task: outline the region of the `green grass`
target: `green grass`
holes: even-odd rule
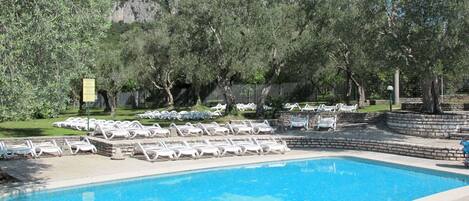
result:
[[[52,123],[58,121],[62,121],[70,117],[86,117],[86,115],[78,115],[78,109],[73,109],[65,112],[57,118],[43,119],[36,119],[25,121],[16,121],[0,122],[0,138],[11,137],[22,137],[45,136],[54,136],[81,135],[85,134],[85,131],[78,131],[70,129],[52,127]],[[99,119],[128,121],[135,120],[135,115],[151,109],[129,109],[119,108],[114,116],[105,113],[100,109],[94,109],[90,110],[90,118],[94,118]],[[212,120],[205,120],[201,122],[208,122],[212,121],[221,122],[226,122],[230,120],[236,120],[251,119],[255,118],[255,111],[241,112],[237,115],[229,115]],[[159,123],[161,126],[166,127],[173,122],[178,123],[182,123],[187,121],[167,120],[158,120],[142,119],[138,120],[143,124],[148,125],[155,123]],[[389,110],[389,105],[385,104],[381,104],[379,105],[371,105],[365,108],[359,110],[359,112],[384,112]],[[161,108],[157,110],[163,110],[174,109],[179,111],[182,110],[195,110],[200,111],[209,110],[206,106],[198,106],[179,108]],[[400,109],[400,105],[394,105],[392,110],[396,110]],[[194,123],[198,121],[193,121]]]
[[[15,137],[51,136],[83,135],[86,131],[78,131],[70,129],[52,127],[52,122],[62,121],[70,117],[86,117],[86,115],[78,115],[78,109],[66,111],[57,118],[43,119],[36,119],[24,121],[9,121],[0,123],[0,138]],[[129,109],[119,108],[114,116],[112,116],[106,113],[102,112],[102,109],[94,109],[90,110],[90,118],[113,120],[119,120],[123,121],[126,120],[131,121],[136,119],[135,115],[149,110],[151,109]],[[213,120],[205,120],[201,122],[212,122],[210,121],[225,122],[234,119],[244,119],[251,118],[255,115],[253,112],[246,112],[235,116],[230,115]],[[142,124],[149,125],[154,123],[158,123],[162,126],[165,127],[169,126],[172,122],[179,123],[187,122],[188,121],[168,120],[139,119]],[[201,111],[208,110],[208,108],[204,106],[193,106],[195,107],[175,108],[161,108],[157,110],[173,109],[178,111],[183,110],[196,110]],[[194,123],[199,121],[193,121]]]
[[[379,104],[377,105],[371,105],[364,108],[357,110],[360,112],[385,112],[389,111],[389,105],[387,104]],[[398,105],[394,105],[392,106],[393,110],[400,110],[401,107],[400,104]]]

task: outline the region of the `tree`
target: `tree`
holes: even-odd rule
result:
[[[190,0],[179,2],[176,15],[178,21],[185,21],[192,25],[185,27],[182,33],[187,36],[191,53],[197,57],[201,63],[210,68],[216,78],[217,84],[222,90],[225,101],[227,105],[225,114],[233,113],[234,109],[235,97],[231,88],[234,81],[245,78],[255,72],[256,66],[251,65],[255,63],[258,52],[256,52],[253,40],[254,31],[252,27],[256,21],[260,1],[247,1],[235,0],[231,1],[215,0]]]
[[[394,28],[393,31],[388,31],[384,37],[385,45],[389,53],[388,57],[390,61],[400,66],[405,73],[417,75],[420,77],[420,83],[422,94],[423,107],[422,111],[426,113],[442,114],[440,95],[440,77],[450,74],[458,74],[458,72],[468,71],[467,62],[469,35],[467,35],[469,28],[468,18],[469,12],[469,3],[466,1],[458,1],[419,0],[415,1],[395,1],[393,5],[398,12],[393,23]]]
[[[107,15],[111,9],[111,2],[98,0],[74,1],[70,0],[60,1],[38,0],[36,1],[2,1],[2,8],[0,12],[0,68],[0,120],[19,119],[25,119],[33,117],[53,117],[66,108],[68,102],[69,88],[70,81],[78,77],[82,71],[86,71],[94,64],[96,44],[109,26]]]
[[[381,5],[375,1],[371,0],[365,1],[351,1],[345,0],[343,1],[329,1],[323,9],[329,17],[327,23],[328,24],[325,29],[332,45],[329,50],[329,56],[331,61],[338,70],[343,73],[346,80],[345,100],[348,104],[351,101],[353,85],[357,88],[358,94],[358,106],[363,107],[365,103],[366,97],[365,93],[367,73],[372,72],[379,64],[374,61],[370,56],[377,44],[375,41],[381,26],[381,15],[383,11],[379,9]]]
[[[180,75],[182,69],[185,63],[180,60],[182,52],[185,48],[180,45],[179,42],[172,31],[172,26],[169,19],[162,18],[160,21],[146,27],[137,27],[125,34],[126,45],[126,54],[130,65],[134,65],[136,70],[152,84],[156,89],[163,90],[166,95],[166,102],[167,106],[174,106],[174,99],[171,91]],[[165,17],[170,18],[170,16],[166,16]]]
[[[305,62],[299,55],[309,58],[306,63],[312,64],[318,60],[315,57],[314,51],[301,52],[306,45],[310,51],[319,47],[317,41],[319,37],[315,34],[316,30],[316,24],[312,21],[308,21],[307,17],[317,8],[317,1],[311,1],[286,2],[280,1],[267,1],[267,3],[261,7],[262,11],[259,18],[256,29],[256,44],[262,48],[261,52],[264,53],[260,59],[261,63],[260,71],[264,82],[264,86],[257,104],[256,112],[257,116],[264,116],[264,105],[267,98],[273,85],[288,65],[302,65],[302,62],[291,61],[291,57]],[[290,69],[294,66],[288,66]]]
[[[129,82],[134,76],[134,70],[127,65],[125,65],[124,59],[122,51],[123,45],[120,39],[119,34],[115,35],[113,33],[109,33],[108,37],[104,40],[100,44],[98,53],[97,54],[98,58],[94,72],[97,82],[98,92],[103,98],[105,103],[105,107],[104,112],[110,112],[112,116],[115,114],[117,107],[117,101],[118,93],[121,92],[122,88],[129,83]]]

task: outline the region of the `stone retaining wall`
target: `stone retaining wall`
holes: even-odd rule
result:
[[[336,112],[338,113],[323,112],[319,113],[315,112],[281,112],[277,122],[280,130],[282,130],[290,126],[290,121],[292,116],[299,117],[307,117],[309,120],[309,128],[314,128],[316,125],[317,119],[320,115],[324,117],[328,117],[332,116],[337,115],[337,122],[339,127],[341,123],[374,123],[380,121],[384,119],[384,113],[377,112],[375,113],[371,113],[349,112]]]
[[[357,150],[378,152],[409,156],[439,160],[464,160],[462,148],[445,148],[398,142],[361,139],[330,138],[295,137],[285,137],[283,138],[291,148],[331,148],[338,149]]]
[[[409,113],[397,113],[386,113],[386,123],[388,127],[397,132],[403,134],[423,137],[436,138],[450,138],[452,134],[459,132],[458,128],[468,125],[468,115],[456,114],[434,115],[423,114]]]
[[[469,111],[469,103],[442,103],[441,106],[443,111]],[[421,111],[422,107],[422,103],[420,102],[411,102],[407,103],[403,103],[401,104],[401,108],[402,110],[413,111]]]
[[[281,139],[286,141],[289,148],[331,148],[335,149],[358,150],[378,152],[425,158],[440,160],[463,160],[463,153],[461,148],[449,148],[434,146],[428,146],[416,144],[388,141],[382,141],[363,139],[331,138],[319,138],[300,136],[293,136],[289,137],[281,137]],[[120,148],[124,156],[130,156],[132,153],[136,142],[131,142],[109,141],[97,138],[89,138],[98,149],[98,154],[106,156],[111,156],[115,153],[117,148]],[[142,141],[143,144],[152,142],[147,140],[148,141]],[[166,141],[171,141],[170,139],[166,139]]]

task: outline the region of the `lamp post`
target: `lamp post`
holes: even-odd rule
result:
[[[387,86],[387,90],[389,93],[389,107],[391,113],[392,111],[392,94],[394,89],[393,86],[389,86],[391,85]]]

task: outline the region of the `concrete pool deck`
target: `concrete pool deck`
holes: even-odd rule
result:
[[[35,160],[20,160],[0,161],[0,168],[8,174],[20,180],[21,182],[1,186],[0,195],[29,191],[49,189],[96,183],[131,178],[193,170],[267,162],[322,157],[356,157],[404,165],[461,174],[469,176],[469,169],[463,167],[462,162],[458,161],[447,161],[426,159],[374,152],[345,150],[325,149],[306,149],[302,150],[294,150],[283,155],[278,154],[266,155],[237,156],[218,158],[207,158],[196,160],[187,160],[167,161],[149,162],[135,158],[126,158],[126,160],[116,161],[111,160],[107,157],[96,155],[84,155],[34,159]],[[435,201],[439,200],[452,201],[456,201],[469,200],[469,186],[458,189],[455,189],[428,197],[419,201]]]

